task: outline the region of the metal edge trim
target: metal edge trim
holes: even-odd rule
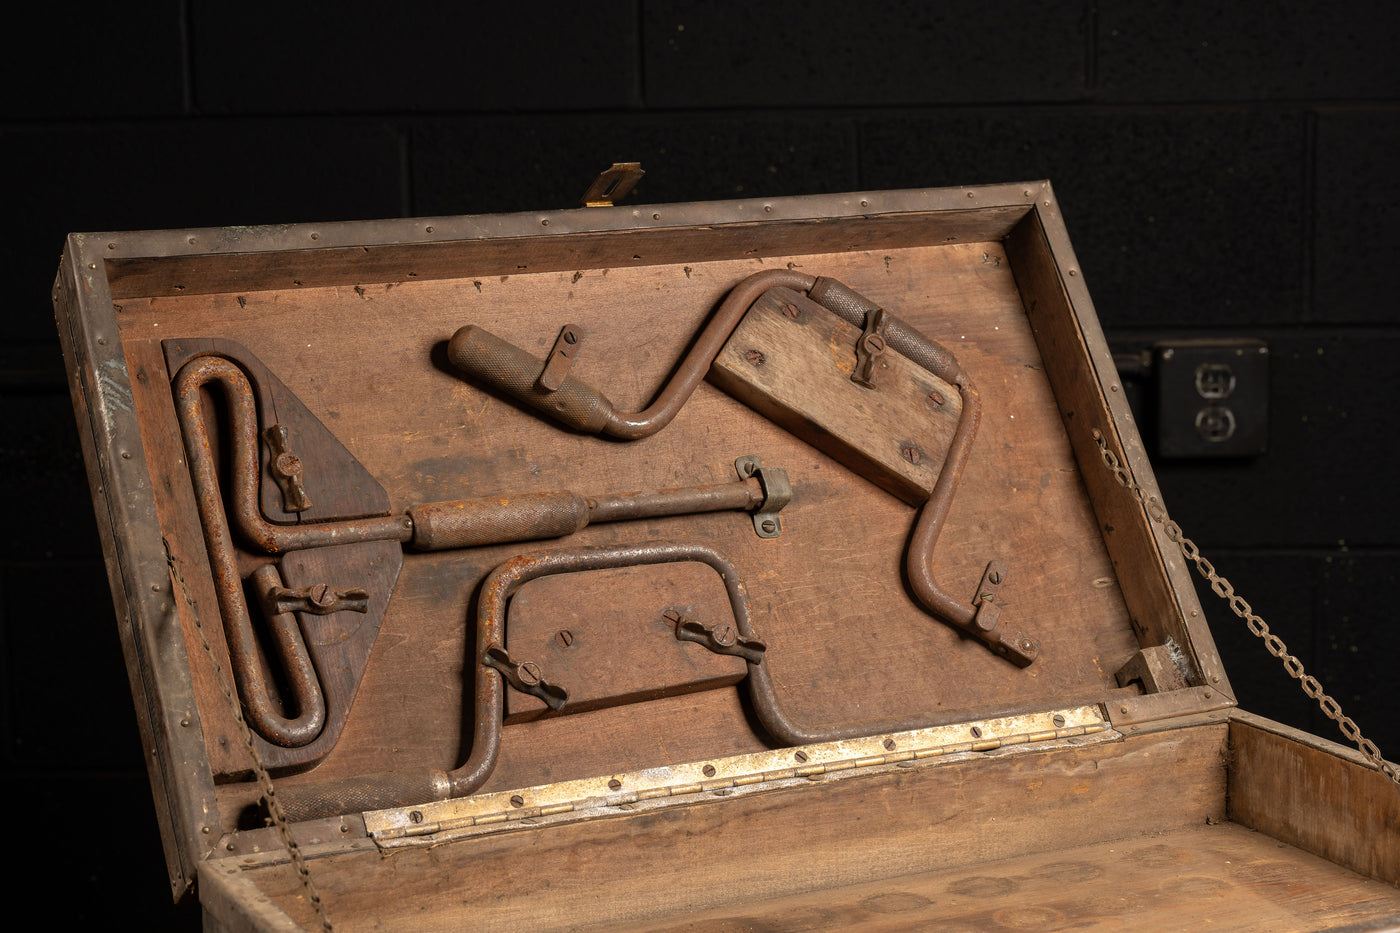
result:
[[[113,260],[170,257],[413,245],[431,242],[615,232],[697,226],[719,226],[786,221],[827,221],[887,214],[1029,208],[1050,187],[1046,180],[993,185],[877,191],[596,208],[577,208],[497,214],[444,216],[274,225],[78,233],[71,235],[93,252]],[[366,229],[374,229],[376,237],[366,238]]]
[[[1050,182],[1046,182],[1043,195],[1031,213],[1041,230],[1080,331],[1111,422],[1105,426],[1124,457],[1125,464],[1146,495],[1163,500],[1110,352]],[[1164,529],[1144,513],[1143,517],[1153,536],[1159,557],[1177,600],[1178,618],[1200,670],[1210,687],[1234,701],[1234,695],[1189,572],[1177,546],[1167,538]]]
[[[81,395],[89,423],[79,428],[90,433],[97,462],[88,468],[99,525],[112,551],[105,556],[119,611],[118,624],[128,627],[137,653],[153,748],[148,749],[148,770],[161,786],[178,844],[178,876],[171,879],[173,894],[178,901],[191,892],[198,862],[207,855],[219,824],[212,772],[209,768],[182,632],[173,592],[128,373],[102,258],[93,256],[80,237],[70,236],[59,273],[68,292],[64,309],[57,309],[60,336],[71,351],[70,391]]]

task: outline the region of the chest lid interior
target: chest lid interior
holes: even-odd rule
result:
[[[500,216],[71,236],[54,293],[129,662],[177,891],[206,856],[267,848],[255,754],[299,830],[318,845],[360,846],[525,824],[705,790],[788,783],[819,773],[1104,733],[1232,705],[1228,684],[1176,548],[1105,463],[1105,449],[1131,474],[1151,510],[1158,493],[1048,183]]]

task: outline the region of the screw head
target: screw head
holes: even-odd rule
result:
[[[707,777],[712,777],[715,775],[716,771],[715,767],[710,764],[705,764],[702,769],[702,773]]]
[[[886,738],[882,744],[885,749],[891,751],[895,750],[897,744],[893,738]]]
[[[573,633],[567,630],[561,630],[555,635],[555,643],[561,647],[568,648],[574,643],[574,637]]]
[[[723,623],[714,628],[712,632],[713,637],[716,643],[725,647],[732,646],[736,641],[736,634],[733,626]]]
[[[510,797],[510,802],[513,807],[520,808],[524,806],[524,800],[522,796],[517,794]]]
[[[1066,721],[1064,715],[1056,713],[1051,720],[1056,727],[1063,727]]]
[[[521,680],[525,683],[531,685],[538,684],[542,679],[542,673],[538,665],[532,661],[527,661],[519,665],[518,672]]]
[[[1002,581],[1001,572],[994,570],[988,574],[988,582],[994,585],[999,585]]]
[[[577,343],[577,335],[574,331],[570,330],[563,333],[563,339],[566,344],[572,345]]]
[[[786,316],[792,319],[798,319],[800,312],[796,305],[790,303],[786,303],[783,308],[783,310]]]
[[[768,519],[761,522],[761,527],[764,533],[768,534],[772,534],[776,532],[777,526],[775,520]]]
[[[409,817],[410,821],[414,823],[420,823],[423,821],[424,817],[421,811],[415,810],[410,812]]]
[[[751,349],[745,353],[745,359],[751,364],[755,366],[759,366],[763,365],[766,359],[763,353],[756,349]]]
[[[672,624],[677,624],[681,622],[683,617],[681,613],[674,609],[668,609],[662,613],[663,619]]]
[[[922,453],[917,447],[911,446],[907,446],[901,449],[901,456],[908,462],[912,464],[918,464],[922,457]]]
[[[979,726],[972,726],[970,730],[971,735],[975,738],[981,738],[983,734]]]
[[[800,763],[806,763],[809,759],[808,755],[805,751],[799,750],[794,753],[795,760]]]
[[[275,474],[284,478],[291,478],[302,474],[302,463],[297,455],[290,453],[281,453],[272,461],[271,468]]]
[[[622,785],[618,779],[614,778],[608,781],[608,786],[610,790],[616,791],[620,789]]]

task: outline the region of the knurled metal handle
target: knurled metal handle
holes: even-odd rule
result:
[[[458,330],[450,340],[447,353],[450,362],[460,371],[506,394],[541,413],[574,429],[591,434],[598,434],[604,429],[613,410],[612,404],[600,391],[570,375],[564,376],[556,390],[545,389],[539,381],[546,365],[545,361],[475,325],[467,325]]]

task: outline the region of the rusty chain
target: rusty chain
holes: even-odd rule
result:
[[[205,633],[193,597],[167,542],[163,539],[167,562],[172,579],[178,587],[204,650],[213,668],[217,684],[227,703],[251,762],[264,801],[271,819],[319,921],[322,933],[334,933],[324,904],[315,887],[304,856],[291,834],[290,825],[283,814],[270,776],[255,748],[252,731],[244,719],[240,705]]]
[[[1152,521],[1161,526],[1168,539],[1178,546],[1183,556],[1194,563],[1198,572],[1210,585],[1213,592],[1227,602],[1232,612],[1245,622],[1251,633],[1262,639],[1268,652],[1281,661],[1287,673],[1298,681],[1306,695],[1317,702],[1325,715],[1337,723],[1341,732],[1377,770],[1395,784],[1400,785],[1400,768],[1385,760],[1375,743],[1364,737],[1355,722],[1343,713],[1337,701],[1325,693],[1317,678],[1305,672],[1302,662],[1287,650],[1286,645],[1235,591],[1232,584],[1217,573],[1211,562],[1201,555],[1196,544],[1182,533],[1180,526],[1169,518],[1164,506],[1154,497],[1147,496],[1115,454],[1109,450],[1102,432],[1094,428],[1092,435],[1105,464],[1118,483],[1134,495]]]

